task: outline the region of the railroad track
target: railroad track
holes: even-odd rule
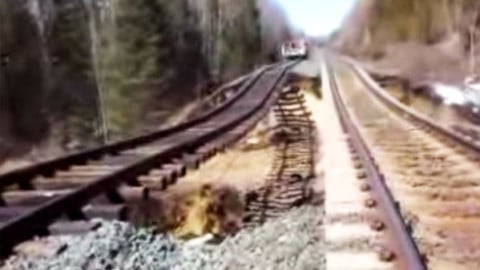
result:
[[[88,219],[95,217],[117,218],[124,219],[128,213],[125,204],[128,200],[139,200],[147,198],[150,190],[164,190],[187,172],[187,168],[194,168],[217,152],[237,141],[259,121],[276,101],[279,95],[279,87],[283,84],[286,72],[296,63],[291,62],[263,68],[246,77],[241,83],[232,87],[236,88],[218,106],[214,106],[208,111],[193,119],[179,125],[150,134],[87,151],[74,154],[8,173],[0,176],[0,237],[1,241],[0,252],[4,255],[8,254],[13,246],[36,235],[73,230],[91,230]]]
[[[264,222],[269,218],[278,217],[295,206],[299,206],[304,202],[312,197],[312,193],[309,185],[310,181],[315,177],[314,170],[316,160],[315,151],[317,142],[316,137],[315,126],[305,105],[305,100],[303,94],[298,87],[290,85],[284,88],[273,110],[276,120],[276,124],[273,130],[277,141],[274,160],[270,172],[266,177],[264,186],[259,189],[247,195],[247,212],[245,221],[248,226],[255,226]]]
[[[388,269],[392,267],[400,269],[424,269],[424,263],[411,236],[408,228],[404,222],[395,200],[389,188],[386,184],[384,176],[376,164],[378,162],[376,154],[367,142],[364,135],[361,131],[355,116],[364,113],[363,109],[370,110],[370,103],[363,103],[364,108],[350,111],[351,103],[358,102],[359,95],[345,99],[347,88],[339,87],[336,74],[327,63],[325,67],[328,81],[331,90],[333,102],[338,113],[342,129],[348,136],[347,140],[353,165],[356,169],[356,176],[359,181],[359,188],[365,195],[359,194],[354,197],[364,198],[364,206],[366,210],[349,217],[349,223],[354,222],[358,224],[367,223],[371,230],[377,233],[366,235],[374,240],[366,239],[364,244],[370,249],[376,249],[380,260],[390,264],[377,264],[375,269]],[[333,225],[336,221],[330,221]],[[349,247],[343,247],[344,251]],[[327,254],[327,264],[329,258]],[[352,239],[353,242],[358,239]]]
[[[436,123],[405,106],[387,94],[367,76],[365,72],[351,62],[343,69],[352,74],[350,79],[356,81],[355,86],[343,87],[343,96],[355,116],[362,135],[375,158],[376,166],[381,171],[401,210],[403,219],[411,228],[411,232],[420,251],[425,259],[429,269],[478,269],[480,265],[480,239],[477,228],[480,224],[479,205],[480,191],[479,156],[480,150],[479,143],[471,137]]]
[[[452,129],[460,134],[465,135],[463,136],[470,137],[466,139],[468,140],[480,142],[480,131],[477,126],[470,125],[472,126],[454,124],[454,125],[451,126]]]

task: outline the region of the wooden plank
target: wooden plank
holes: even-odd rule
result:
[[[55,241],[30,240],[22,243],[15,246],[13,250],[16,255],[20,257],[37,258],[41,257],[42,258],[49,258],[60,254],[67,246],[68,244]]]
[[[111,204],[97,205],[89,204],[82,208],[82,211],[86,218],[91,219],[96,218],[100,218],[108,220],[126,220],[128,214],[127,207],[123,204]]]
[[[8,222],[11,219],[27,213],[28,212],[34,209],[34,207],[22,206],[3,206],[5,207],[0,207],[0,221],[4,222]]]
[[[65,189],[63,190],[22,190],[8,191],[3,193],[2,196],[7,205],[12,206],[31,206],[38,205],[47,201],[55,198],[59,196],[64,195],[71,191],[71,189]]]
[[[149,176],[157,177],[158,178],[163,179],[160,181],[164,181],[168,184],[174,183],[177,179],[179,176],[179,172],[175,171],[177,170],[169,169],[165,169],[167,168],[163,169],[156,169],[152,170],[149,172]]]
[[[75,165],[71,166],[71,170],[74,171],[105,171],[110,172],[118,170],[122,168],[122,166],[118,165],[92,165],[89,164],[85,165]]]
[[[154,190],[165,190],[167,187],[170,181],[167,177],[163,176],[140,176],[138,179],[141,185],[147,188]]]
[[[105,175],[109,173],[108,171],[75,171],[71,170],[69,171],[60,171],[56,172],[55,176],[57,177],[64,178],[81,178],[96,177],[100,177]]]
[[[121,155],[115,156],[108,156],[99,160],[94,160],[89,162],[88,165],[93,165],[112,166],[123,166],[139,160],[145,157],[143,155],[133,154],[122,153]]]
[[[179,177],[185,176],[186,172],[186,166],[180,163],[176,164],[169,163],[167,164],[162,165],[162,169],[163,168],[167,170],[170,170],[175,171],[177,176],[181,176]]]
[[[187,169],[197,169],[202,161],[202,155],[198,154],[184,154],[181,158],[177,159],[174,159],[174,162],[183,164]]]
[[[144,200],[148,200],[150,197],[150,193],[148,188],[146,187],[140,186],[142,187],[136,187],[123,185],[117,189],[118,194],[127,202],[130,201]]]
[[[81,221],[60,221],[53,224],[48,227],[48,230],[51,235],[73,235],[84,234],[97,229],[101,226],[101,225],[102,224],[93,222],[80,220]]]
[[[79,179],[73,178],[69,179],[57,178],[36,178],[32,183],[36,189],[52,190],[67,189],[68,189],[77,187],[85,185],[91,182],[95,181],[95,178],[89,178]]]

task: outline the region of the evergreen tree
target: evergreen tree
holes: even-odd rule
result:
[[[160,76],[162,63],[161,59],[170,52],[164,49],[162,32],[166,27],[164,20],[164,11],[159,1],[137,0],[139,1],[117,0],[114,6],[116,16],[109,21],[110,25],[105,27],[102,32],[103,41],[99,55],[101,64],[101,81],[105,82],[107,115],[110,129],[117,134],[131,134],[137,122],[141,122],[144,113],[143,106],[149,99],[149,93],[147,87],[148,81],[156,79]]]
[[[94,142],[105,130],[120,139],[138,132],[152,111],[161,111],[161,120],[173,114],[183,105],[193,101],[197,96],[195,85],[212,74],[214,69],[221,69],[225,79],[229,79],[251,68],[259,59],[261,47],[259,16],[255,0],[234,1],[230,0],[203,0],[205,14],[191,7],[201,1],[191,0],[36,0],[28,1],[0,0],[0,140],[10,134],[23,142],[38,144],[53,128],[55,140],[62,140],[64,145],[74,140],[82,142]],[[41,6],[36,14],[29,5],[33,3]],[[44,22],[45,18],[50,18],[51,23]]]
[[[228,74],[228,77],[232,77],[236,76],[253,68],[254,64],[260,59],[262,50],[261,29],[259,12],[255,0],[244,0],[237,9],[237,12],[232,13],[230,18],[226,19],[221,38],[222,42],[222,48],[221,55],[222,63],[221,68]]]
[[[50,115],[53,122],[63,122],[63,144],[69,143],[73,139],[84,141],[89,141],[93,139],[95,131],[98,126],[98,108],[97,104],[98,100],[97,89],[92,61],[90,33],[88,25],[89,16],[82,0],[55,0],[56,16],[48,42],[49,53],[52,65],[51,72],[51,85],[48,98]]]
[[[0,103],[3,123],[0,124],[0,129],[7,135],[15,138],[23,143],[36,143],[48,133],[45,106],[45,98],[47,87],[47,76],[48,68],[46,62],[46,52],[42,35],[35,19],[26,7],[24,1],[4,0],[0,6],[0,86],[1,90],[0,97]]]

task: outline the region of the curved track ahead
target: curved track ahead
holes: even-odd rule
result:
[[[0,251],[7,254],[12,246],[35,235],[49,233],[51,223],[60,224],[65,221],[68,226],[73,226],[71,220],[83,220],[97,216],[121,217],[125,214],[124,202],[129,199],[148,196],[148,189],[165,189],[169,184],[173,184],[178,176],[186,173],[186,167],[196,167],[202,161],[239,139],[260,120],[277,99],[286,73],[295,63],[289,63],[265,67],[244,78],[240,83],[225,88],[237,88],[219,105],[214,107],[202,115],[180,125],[143,136],[45,162],[0,176],[1,203],[0,210]]]

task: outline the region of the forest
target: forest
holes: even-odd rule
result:
[[[428,45],[441,42],[457,33],[466,47],[470,46],[472,35],[477,35],[480,27],[480,2],[475,0],[424,0],[420,1],[414,0],[359,0],[354,10],[341,29],[336,34],[334,43],[346,51],[355,52],[369,52],[382,50],[390,44],[402,42],[416,42]]]
[[[2,0],[0,5],[0,162],[9,157],[27,154],[43,156],[60,154],[69,151],[82,149],[151,131],[159,128],[201,98],[207,82],[219,83],[233,78],[271,60],[277,42],[289,32],[284,15],[267,0],[258,1],[208,0],[33,0]],[[265,24],[267,15],[279,23]]]

